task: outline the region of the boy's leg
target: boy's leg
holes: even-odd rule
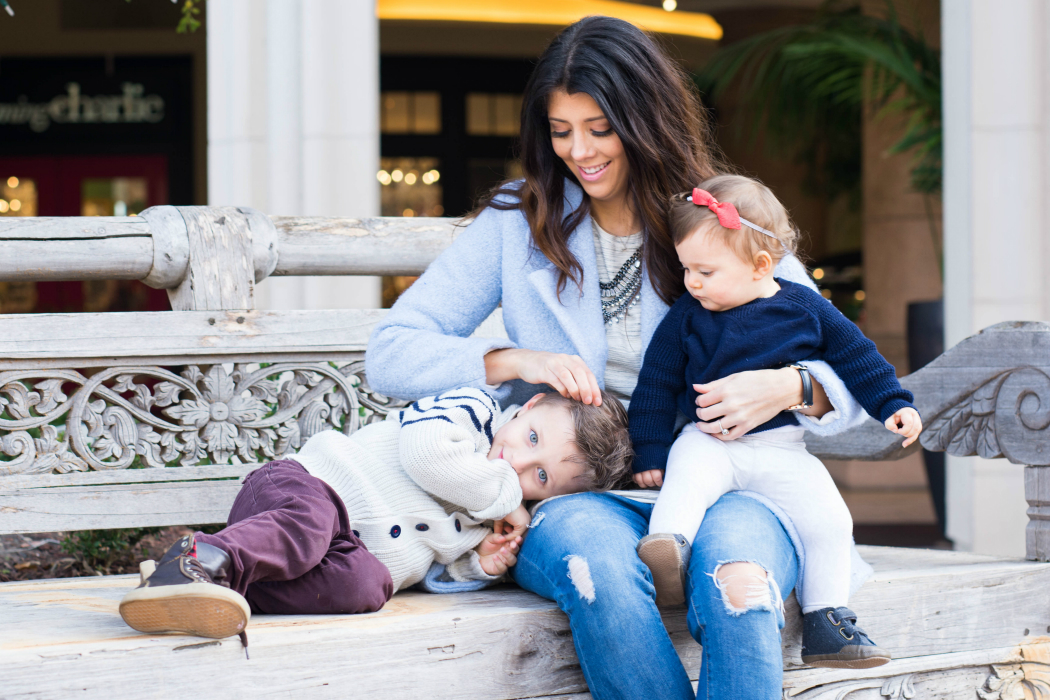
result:
[[[257,581],[286,581],[301,576],[321,563],[333,541],[340,533],[349,532],[349,521],[340,498],[326,483],[310,474],[294,460],[279,460],[265,465],[250,474],[239,492],[231,510],[227,528],[213,535],[196,532],[196,540],[220,548],[231,557],[231,566],[226,581],[232,589],[244,596],[249,585]]]
[[[649,533],[682,534],[691,545],[706,512],[724,493],[741,488],[736,482],[733,466],[727,450],[730,445],[700,431],[690,423],[683,429],[670,450],[662,487],[649,524]]]
[[[249,586],[246,597],[253,611],[264,614],[352,614],[378,611],[393,594],[393,586],[388,569],[366,549],[362,541],[351,532],[338,535],[319,564],[301,576],[288,581],[256,582]]]

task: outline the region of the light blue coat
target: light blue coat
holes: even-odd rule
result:
[[[597,264],[590,216],[586,216],[569,238],[568,247],[583,267],[583,292],[569,279],[559,298],[557,291],[558,268],[533,246],[527,220],[519,210],[502,211],[488,208],[477,217],[402,296],[371,336],[366,357],[369,385],[380,393],[404,399],[416,399],[466,385],[490,390],[503,406],[524,402],[542,388],[516,380],[493,389],[485,380],[484,355],[494,349],[512,347],[580,355],[603,387],[608,350],[601,308]],[[836,434],[864,419],[864,412],[825,362],[806,362],[815,378],[821,383],[836,409],[819,422],[803,416],[805,427],[819,434]],[[644,273],[640,304],[643,347],[647,348],[654,332],[668,310]],[[507,338],[477,338],[469,336],[501,303]],[[780,262],[775,273],[780,277],[815,288],[798,259],[791,257]],[[566,181],[565,211],[574,211],[582,201],[582,190],[574,183]]]

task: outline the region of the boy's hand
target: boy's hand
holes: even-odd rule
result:
[[[922,429],[921,419],[917,411],[913,408],[907,407],[898,411],[886,420],[885,427],[892,432],[905,436],[905,440],[901,447],[907,447],[916,440]]]
[[[516,508],[501,519],[494,521],[494,525],[493,530],[495,535],[504,537],[505,542],[524,535],[531,521],[531,517],[523,503]]]
[[[658,488],[662,486],[663,480],[663,470],[658,469],[654,469],[643,472],[637,473],[633,475],[633,480],[638,486],[646,488]]]
[[[479,555],[479,562],[483,570],[491,576],[498,576],[503,574],[516,563],[517,556],[522,540],[520,536],[508,539],[503,535],[498,535],[491,533],[475,548]]]

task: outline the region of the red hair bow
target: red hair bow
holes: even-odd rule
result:
[[[729,203],[721,203],[707,191],[699,188],[694,188],[692,195],[692,202],[698,206],[707,206],[711,211],[715,213],[721,226],[730,229],[741,229],[741,220],[737,210],[733,204]]]

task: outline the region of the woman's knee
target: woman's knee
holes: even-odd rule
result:
[[[580,494],[555,500],[541,508],[534,517],[514,571],[515,580],[524,587],[556,600],[565,611],[580,605],[591,607],[635,597],[642,601],[653,594],[645,576],[645,568],[636,555],[637,543],[645,526],[644,517],[633,520],[609,519],[605,504],[592,498],[595,494]]]
[[[734,615],[740,615],[752,610],[773,610],[780,601],[773,601],[773,589],[775,585],[772,574],[754,562],[730,562],[717,566],[713,573],[713,581],[727,613]]]

